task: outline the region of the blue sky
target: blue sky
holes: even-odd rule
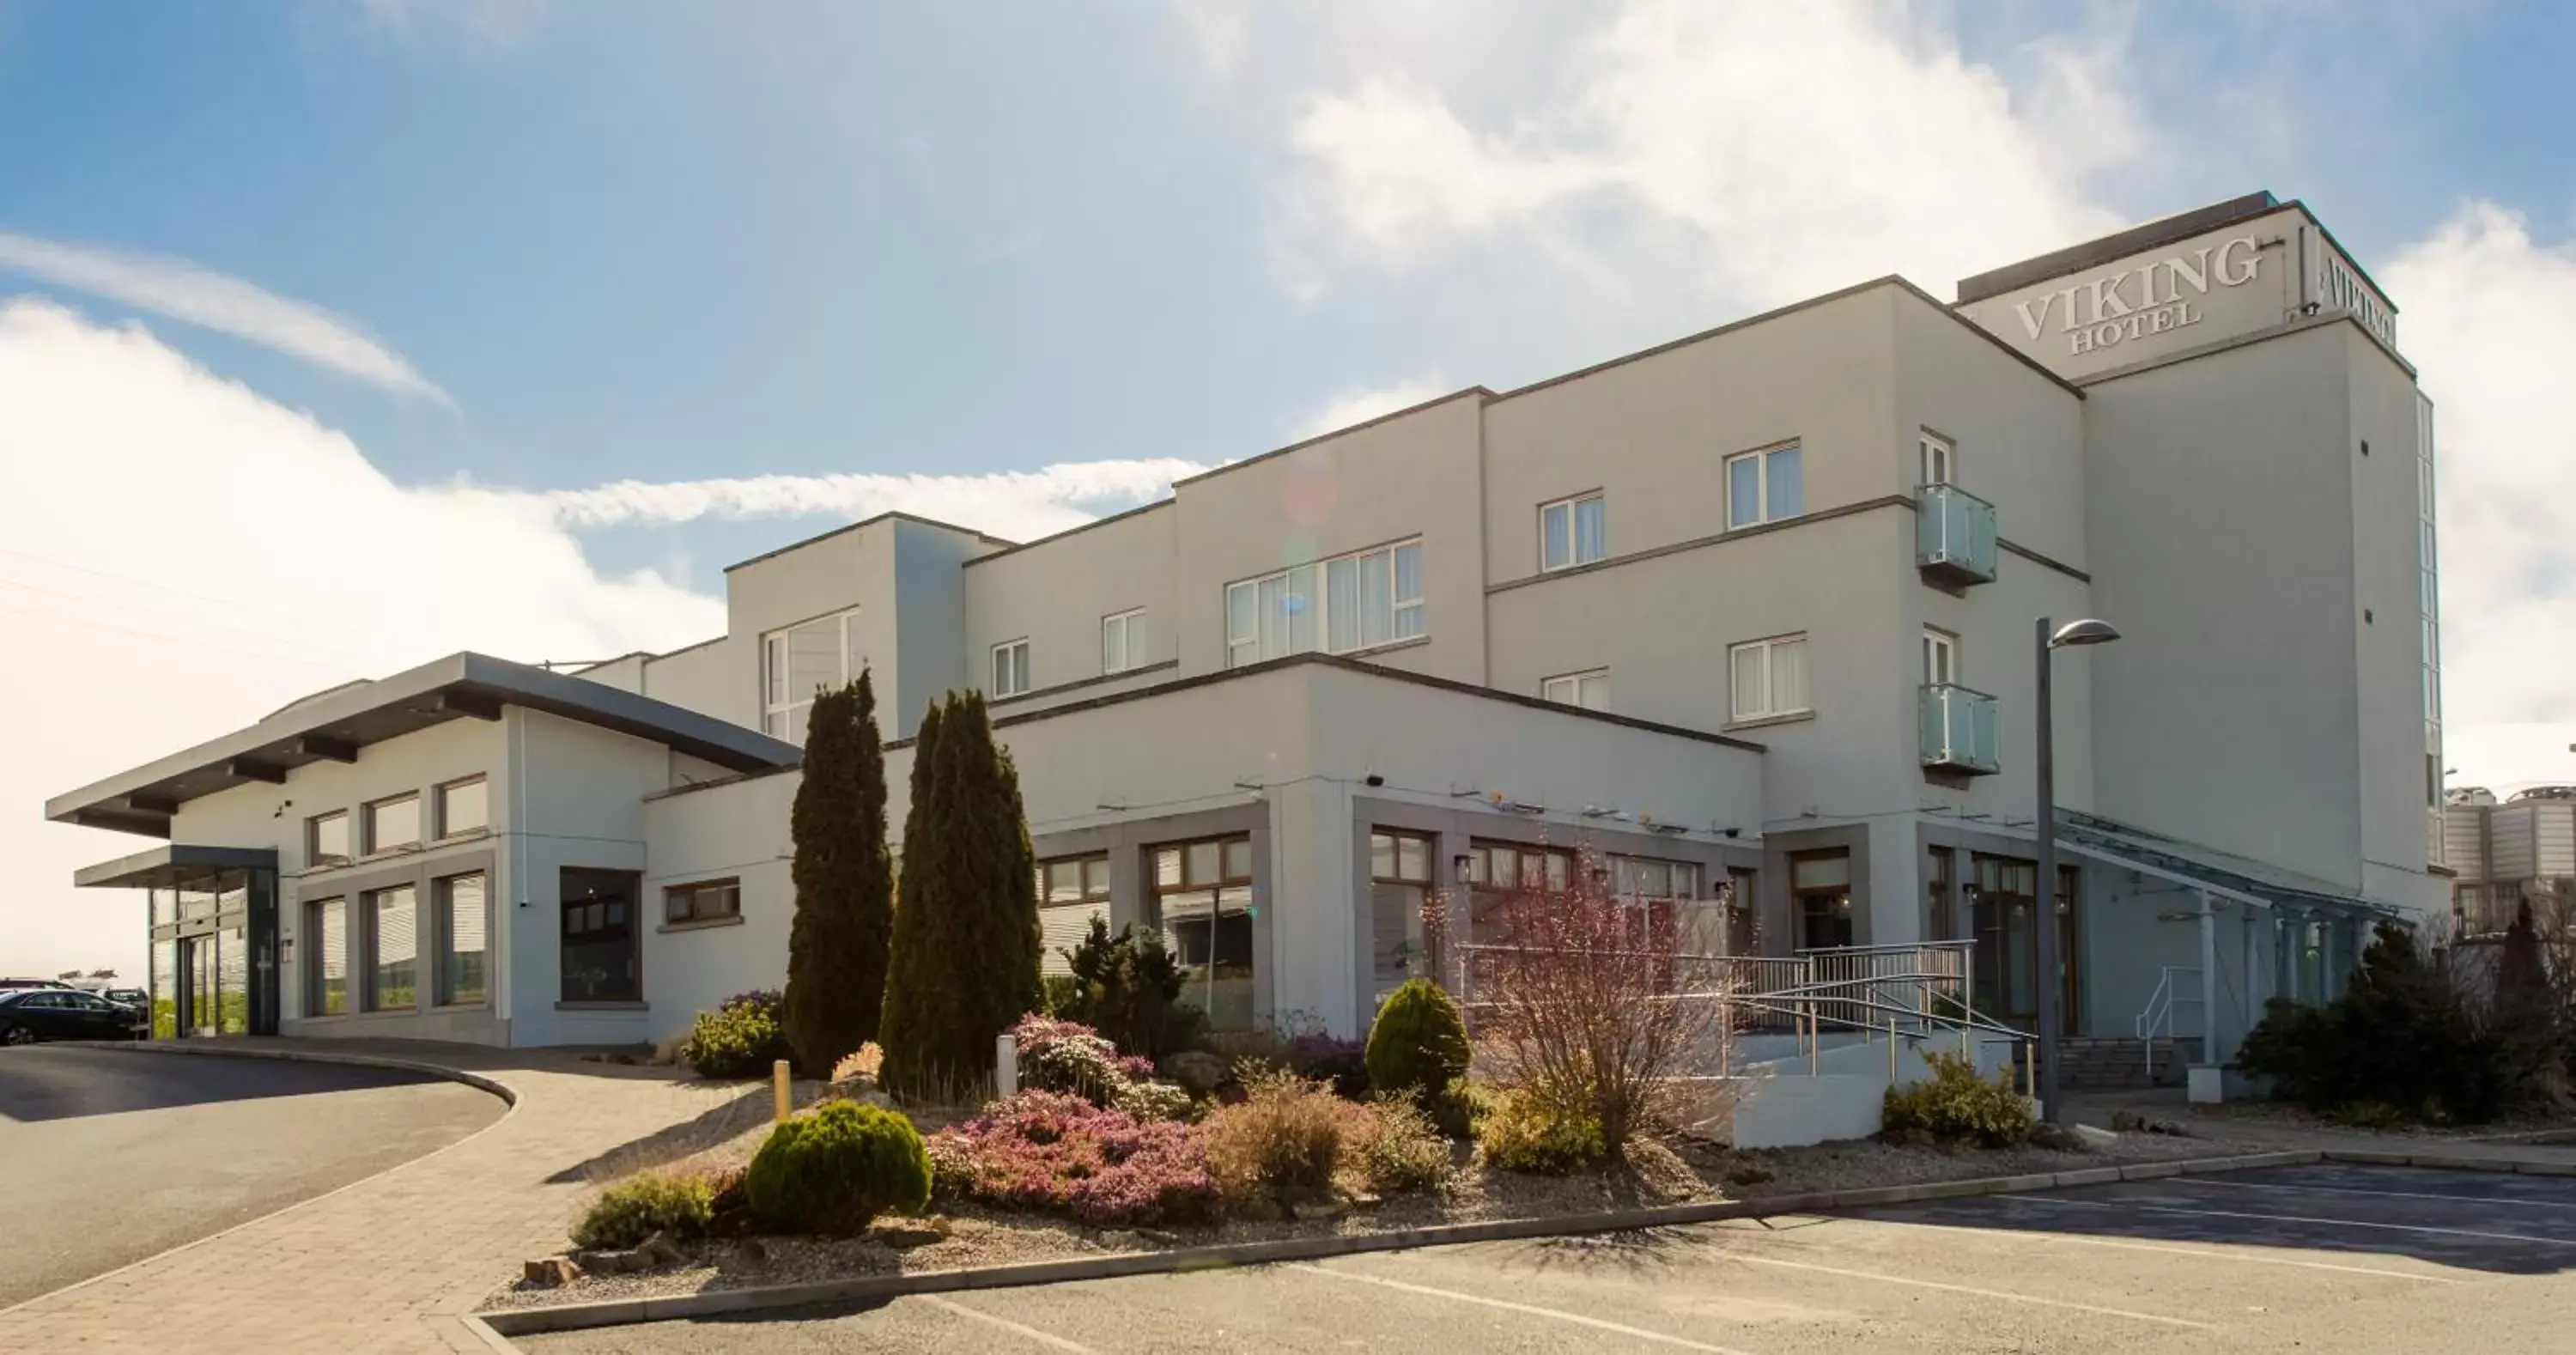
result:
[[[888,505],[1021,535],[1136,501],[1183,464],[1236,459],[1445,388],[1516,385],[1892,270],[1946,295],[1954,278],[2129,223],[2260,188],[2306,200],[2399,302],[2401,339],[2444,411],[2451,716],[2463,750],[2566,747],[2576,702],[2562,681],[2576,529],[2545,389],[2576,363],[2576,6],[2465,1],[1725,5],[1656,0],[1551,3],[1163,0],[945,5],[613,3],[602,0],[251,0],[196,6],[0,0],[0,622],[62,661],[36,690],[1,689],[0,849],[50,883],[115,840],[28,824],[41,797],[219,732],[305,690],[470,646],[529,659],[685,643],[718,628],[721,565]],[[2576,779],[2576,765],[2479,751],[2467,777]],[[57,735],[59,709],[105,692],[147,712]],[[443,571],[372,571],[388,544]]]

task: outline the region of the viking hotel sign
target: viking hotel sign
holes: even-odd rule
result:
[[[2205,316],[2199,299],[2208,297],[2212,288],[2233,289],[2255,281],[2263,260],[2256,238],[2244,236],[2126,269],[2013,303],[2029,339],[2038,341],[2051,334],[2064,336],[2070,354],[2080,355],[2198,324]]]

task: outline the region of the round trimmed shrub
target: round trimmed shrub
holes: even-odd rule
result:
[[[792,1051],[783,1026],[781,995],[774,991],[760,990],[730,996],[717,1010],[697,1013],[690,1036],[679,1054],[701,1077],[727,1079],[766,1075],[775,1060],[792,1058]]]
[[[1460,1009],[1446,992],[1426,978],[1409,979],[1385,998],[1369,1031],[1364,1058],[1370,1086],[1380,1094],[1413,1093],[1428,1102],[1443,1097],[1453,1082],[1465,1075],[1470,1059],[1470,1049]]]
[[[932,1168],[922,1139],[905,1117],[879,1107],[837,1100],[777,1125],[754,1157],[743,1180],[747,1200],[761,1220],[784,1229],[830,1235],[855,1235],[882,1213],[916,1213],[928,1203]]]
[[[716,1183],[703,1174],[646,1170],[610,1185],[591,1201],[571,1230],[571,1239],[578,1248],[618,1249],[635,1247],[659,1231],[683,1238],[703,1235],[713,1218]]]

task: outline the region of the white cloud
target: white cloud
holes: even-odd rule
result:
[[[551,0],[359,0],[355,13],[370,27],[416,43],[440,34],[449,34],[489,48],[510,48],[524,41],[536,30],[551,7]]]
[[[125,253],[0,231],[0,267],[224,333],[389,389],[447,401],[446,395],[397,354],[361,332],[352,322],[313,305],[273,294],[245,281],[180,260]]]
[[[2085,176],[2130,160],[2148,143],[2144,125],[2109,77],[2121,49],[2118,35],[2037,46],[2021,89],[1994,68],[1966,61],[1951,37],[1916,21],[1907,5],[1856,0],[1794,5],[1707,5],[1685,0],[1628,0],[1570,47],[1554,80],[1536,81],[1479,120],[1462,114],[1455,92],[1383,74],[1310,96],[1289,132],[1303,169],[1290,190],[1291,272],[1306,286],[1338,267],[1402,270],[1480,242],[1523,246],[1594,281],[1638,287],[1696,286],[1718,302],[1751,307],[1796,299],[1897,269],[1939,292],[1957,277],[2114,228],[2120,221],[2084,193]]]
[[[1385,386],[1348,391],[1336,396],[1320,409],[1297,433],[1298,439],[1310,438],[1352,426],[1386,414],[1411,407],[1450,393],[1455,389],[1435,373]]]
[[[888,511],[902,511],[1024,541],[1079,525],[1102,514],[1168,496],[1173,481],[1211,469],[1208,464],[1165,458],[1055,464],[1035,471],[968,475],[841,474],[817,476],[778,475],[668,483],[623,480],[589,488],[527,495],[462,487],[459,492],[530,501],[568,527],[582,529],[641,524],[674,525],[709,519],[725,521],[824,514],[860,519]]]
[[[2560,394],[2576,363],[2576,240],[2535,242],[2523,217],[2487,201],[2472,201],[2427,238],[2403,250],[2379,275],[2401,307],[2398,335],[2436,406],[2444,625],[2445,717],[2462,781],[2576,780],[2564,732],[2535,726],[2549,762],[2534,763],[2477,732],[2487,725],[2576,721],[2576,502],[2566,491],[2570,457]]]

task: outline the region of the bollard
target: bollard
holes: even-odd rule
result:
[[[995,1073],[994,1082],[997,1098],[1005,1099],[1014,1095],[1017,1089],[1018,1055],[1015,1035],[1006,1032],[996,1036]]]
[[[789,1118],[792,1102],[790,1065],[787,1060],[776,1060],[773,1065],[774,1118],[779,1123]]]
[[[1895,1085],[1899,1074],[1898,1029],[1896,1018],[1891,1015],[1888,1019],[1888,1076],[1890,1086]]]

